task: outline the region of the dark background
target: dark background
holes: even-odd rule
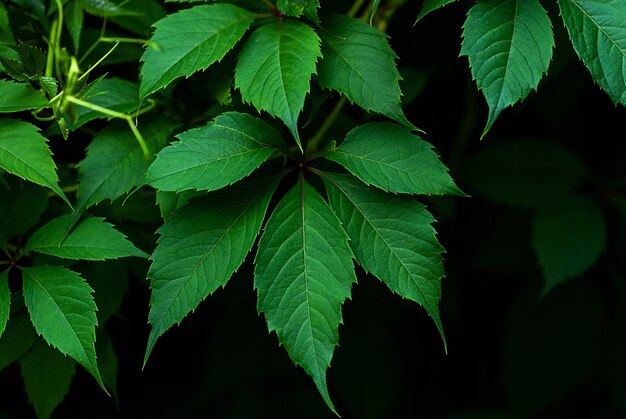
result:
[[[599,179],[582,192],[597,195],[626,174],[625,108],[614,106],[607,95],[597,87],[571,47],[555,7],[547,2],[556,37],[556,47],[549,73],[524,102],[503,112],[488,135],[478,141],[487,117],[487,106],[471,77],[466,57],[459,57],[462,27],[470,2],[449,5],[413,26],[420,2],[410,2],[397,12],[388,29],[401,71],[407,75],[402,90],[418,92],[417,96],[406,94],[405,106],[408,119],[424,130],[461,188],[473,196],[465,198],[451,197],[424,200],[439,221],[436,227],[446,251],[441,314],[448,341],[448,355],[431,320],[420,306],[391,294],[378,280],[361,272],[351,300],[344,305],[344,325],[340,327],[340,342],[328,374],[330,393],[343,418],[612,418],[626,417],[626,287],[624,272],[624,212],[603,201],[608,225],[608,246],[596,265],[583,275],[554,288],[545,298],[540,298],[544,279],[530,244],[531,211],[500,205],[474,191],[464,166],[468,158],[494,143],[527,137],[561,145],[579,156]],[[119,361],[118,399],[107,398],[83,369],[78,370],[68,396],[52,416],[56,418],[205,418],[333,418],[307,375],[294,365],[256,310],[250,258],[224,289],[209,297],[196,311],[160,339],[143,373],[141,364],[149,330],[147,323],[149,294],[144,277],[133,276],[120,313],[105,324]],[[0,373],[0,417],[34,418],[16,364]],[[335,128],[337,133],[361,117],[358,109],[348,107]]]

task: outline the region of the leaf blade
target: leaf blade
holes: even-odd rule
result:
[[[0,113],[9,113],[40,108],[45,107],[48,103],[48,101],[42,93],[31,88],[29,84],[25,83],[18,83],[6,80],[0,80]]]
[[[423,18],[428,14],[444,6],[458,0],[424,0],[424,5],[420,13],[416,19],[415,23],[419,22]]]
[[[6,327],[9,318],[10,312],[11,294],[8,283],[9,277],[9,270],[7,269],[0,273],[0,339]]]

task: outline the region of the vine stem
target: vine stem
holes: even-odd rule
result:
[[[346,14],[346,15],[350,17],[354,17],[360,9],[365,1],[366,0],[356,0],[353,4],[349,10]]]

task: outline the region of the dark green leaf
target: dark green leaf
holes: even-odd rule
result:
[[[536,89],[541,78],[547,71],[551,59],[554,42],[550,19],[538,0],[485,0],[477,3],[470,11],[464,26],[461,54],[468,56],[473,78],[477,81],[478,88],[482,90],[489,106],[489,115],[483,134],[487,133],[502,110],[525,98],[532,89]]]
[[[33,347],[20,361],[21,373],[29,399],[33,405],[39,419],[48,419],[57,406],[63,401],[69,390],[75,370],[75,364],[73,360],[46,345],[42,340],[38,340]]]
[[[192,189],[212,191],[219,189],[246,177],[276,152],[281,145],[280,135],[271,127],[262,121],[247,114],[229,112],[219,116],[212,122],[203,127],[190,130],[178,135],[179,141],[162,150],[147,172],[146,183],[160,190],[169,191],[181,191]]]
[[[81,6],[81,0],[72,0],[65,6],[64,17],[67,28],[71,36],[74,48],[74,51],[79,52],[80,40],[83,28],[84,18],[83,10]]]
[[[399,86],[400,75],[394,61],[397,57],[388,44],[386,35],[380,31],[359,20],[342,15],[326,15],[323,19],[324,30],[319,33],[323,40],[322,49],[323,58],[318,65],[318,81],[322,87],[335,90],[347,96],[350,101],[354,102],[367,111],[373,111],[384,115],[404,125],[415,128],[406,118],[402,110],[400,101],[401,93]]]
[[[47,266],[22,268],[24,292],[24,298],[33,324],[38,333],[50,344],[57,348],[62,353],[70,356],[86,368],[93,376],[101,387],[105,388],[100,376],[96,361],[95,343],[96,307],[92,295],[93,290],[89,286],[77,273],[63,267]]]
[[[366,186],[351,176],[325,173],[324,178],[331,207],[342,223],[350,239],[349,243],[357,262],[366,270],[382,280],[392,291],[405,298],[415,301],[424,307],[435,323],[445,344],[445,339],[439,313],[438,304],[441,297],[441,280],[444,275],[442,260],[443,247],[437,242],[435,229],[431,225],[436,221],[422,204],[411,198],[394,196]]]
[[[24,353],[30,349],[34,342],[36,337],[35,331],[25,312],[20,313],[12,313],[10,319],[7,324],[4,332],[0,338],[0,371],[19,359]]]
[[[20,234],[22,234],[35,225],[48,204],[47,192],[45,189],[27,182],[23,182],[13,177],[9,177],[0,182],[0,218],[0,243],[4,240],[11,239]]]
[[[596,202],[586,197],[572,197],[555,203],[539,211],[533,219],[532,230],[532,245],[537,255],[546,283],[543,291],[543,295],[547,294],[554,286],[583,273],[596,263],[606,245],[606,224],[604,214]]]
[[[178,323],[206,297],[225,284],[241,264],[252,247],[261,227],[272,195],[278,183],[264,179],[244,183],[193,201],[175,213],[158,231],[161,236],[151,258],[153,262],[148,275],[151,281],[152,292],[150,306],[149,322],[152,326],[145,357],[146,361],[158,338],[174,324]]]
[[[284,15],[293,16],[298,16],[302,15],[309,2],[308,0],[277,0],[276,4],[278,8]]]
[[[141,60],[144,63],[141,70],[141,84],[140,93],[143,98],[166,86],[175,79],[181,76],[189,76],[199,70],[205,69],[210,65],[222,59],[228,51],[232,49],[245,33],[251,24],[253,16],[250,12],[235,6],[227,4],[211,4],[198,6],[169,15],[155,24],[156,30],[151,40],[160,50],[149,46]]]
[[[11,294],[8,283],[9,277],[9,271],[10,270],[6,269],[0,273],[0,339],[6,327],[9,318],[11,298]],[[6,267],[1,267],[0,269],[4,269]]]
[[[261,26],[250,37],[241,50],[235,73],[235,86],[240,89],[243,101],[253,104],[258,111],[266,110],[270,115],[280,118],[287,126],[300,147],[300,141],[297,124],[299,115],[303,108],[306,95],[310,89],[310,79],[316,68],[317,59],[321,57],[320,46],[320,39],[310,26],[292,19],[285,20]]]
[[[304,16],[309,20],[318,25],[322,25],[318,16],[318,10],[320,7],[319,0],[308,0],[304,10]]]
[[[626,106],[626,24],[626,9],[623,0],[558,0],[561,14],[575,50],[590,71],[594,80],[605,90],[614,102]]]
[[[98,359],[98,363],[102,376],[103,381],[107,387],[111,390],[112,395],[117,399],[117,385],[118,361],[116,353],[114,352],[113,343],[110,337],[107,333],[103,332],[98,334],[98,339],[96,343],[97,353],[99,354]]]
[[[48,101],[42,93],[31,88],[29,84],[25,83],[18,83],[6,80],[0,80],[0,113],[7,113],[40,108],[46,106]]]
[[[98,263],[90,262],[82,264],[76,268],[93,289],[96,303],[98,307],[97,317],[99,324],[104,325],[106,321],[114,315],[119,312],[124,297],[128,288],[128,275],[126,266],[122,261],[114,260]]]
[[[110,224],[105,222],[103,218],[90,217],[83,219],[70,233],[66,234],[73,220],[72,215],[68,214],[52,220],[34,233],[27,242],[26,249],[62,258],[92,260],[102,260],[133,256],[142,257],[149,256],[138,249]]]
[[[58,185],[58,181],[55,164],[51,157],[51,153],[46,144],[46,138],[40,135],[37,127],[25,122],[9,119],[0,119],[0,168],[19,177],[49,188],[59,195],[69,206],[69,202]],[[17,137],[21,141],[14,141]]]
[[[428,14],[446,5],[457,0],[424,0],[424,5],[420,13],[417,18],[415,23],[416,23]]]
[[[260,241],[256,259],[254,285],[258,292],[258,310],[265,314],[270,331],[276,331],[280,343],[284,345],[293,361],[302,367],[311,376],[327,405],[335,412],[327,387],[326,372],[330,364],[334,349],[338,342],[338,325],[342,323],[341,304],[350,296],[352,284],[356,281],[352,260],[353,256],[346,234],[336,216],[316,190],[304,181],[302,175],[299,181],[282,199],[268,221]]]
[[[192,198],[199,195],[200,193],[196,191],[189,190],[178,193],[172,192],[157,191],[156,196],[157,203],[159,207],[161,215],[164,220],[170,217],[175,211],[183,206]]]
[[[117,4],[110,0],[75,0],[80,2],[81,8],[86,12],[93,15],[103,17],[126,16],[130,16],[139,14],[140,13],[128,10],[121,7]]]
[[[370,123],[356,128],[349,132],[342,144],[331,152],[323,156],[328,159],[339,163],[368,185],[373,185],[388,192],[414,194],[462,194],[450,177],[447,169],[441,162],[429,143],[412,134],[408,128],[392,123]]]

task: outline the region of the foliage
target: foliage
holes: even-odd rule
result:
[[[444,262],[431,211],[444,195],[468,196],[454,183],[449,171],[403,102],[402,78],[387,30],[396,9],[410,10],[417,26],[444,5],[463,7],[452,0],[425,0],[421,6],[400,0],[356,2],[351,7],[314,0],[171,2],[164,6],[154,0],[110,1],[75,0],[47,2],[36,0],[0,4],[0,206],[0,369],[18,362],[29,399],[39,417],[48,418],[68,392],[78,363],[107,394],[117,394],[117,358],[105,324],[120,313],[130,276],[149,280],[149,332],[144,358],[145,368],[158,340],[228,282],[239,269],[251,270],[258,310],[293,362],[310,375],[327,407],[336,414],[327,379],[344,317],[341,309],[357,284],[375,277],[394,294],[423,306],[448,350],[440,308]],[[593,177],[591,168],[565,148],[536,140],[494,141],[466,159],[459,171],[469,189],[506,205],[522,207],[531,213],[530,242],[545,279],[543,298],[557,285],[586,272],[598,262],[608,243],[608,220],[601,201],[581,187]],[[481,138],[489,133],[502,113],[537,89],[553,58],[555,19],[538,0],[485,0],[470,5],[464,26],[460,54],[468,58],[470,71],[489,108]],[[620,0],[557,0],[560,14],[574,49],[601,89],[618,105],[626,105],[626,9]],[[186,102],[186,91],[195,91],[197,101]]]

